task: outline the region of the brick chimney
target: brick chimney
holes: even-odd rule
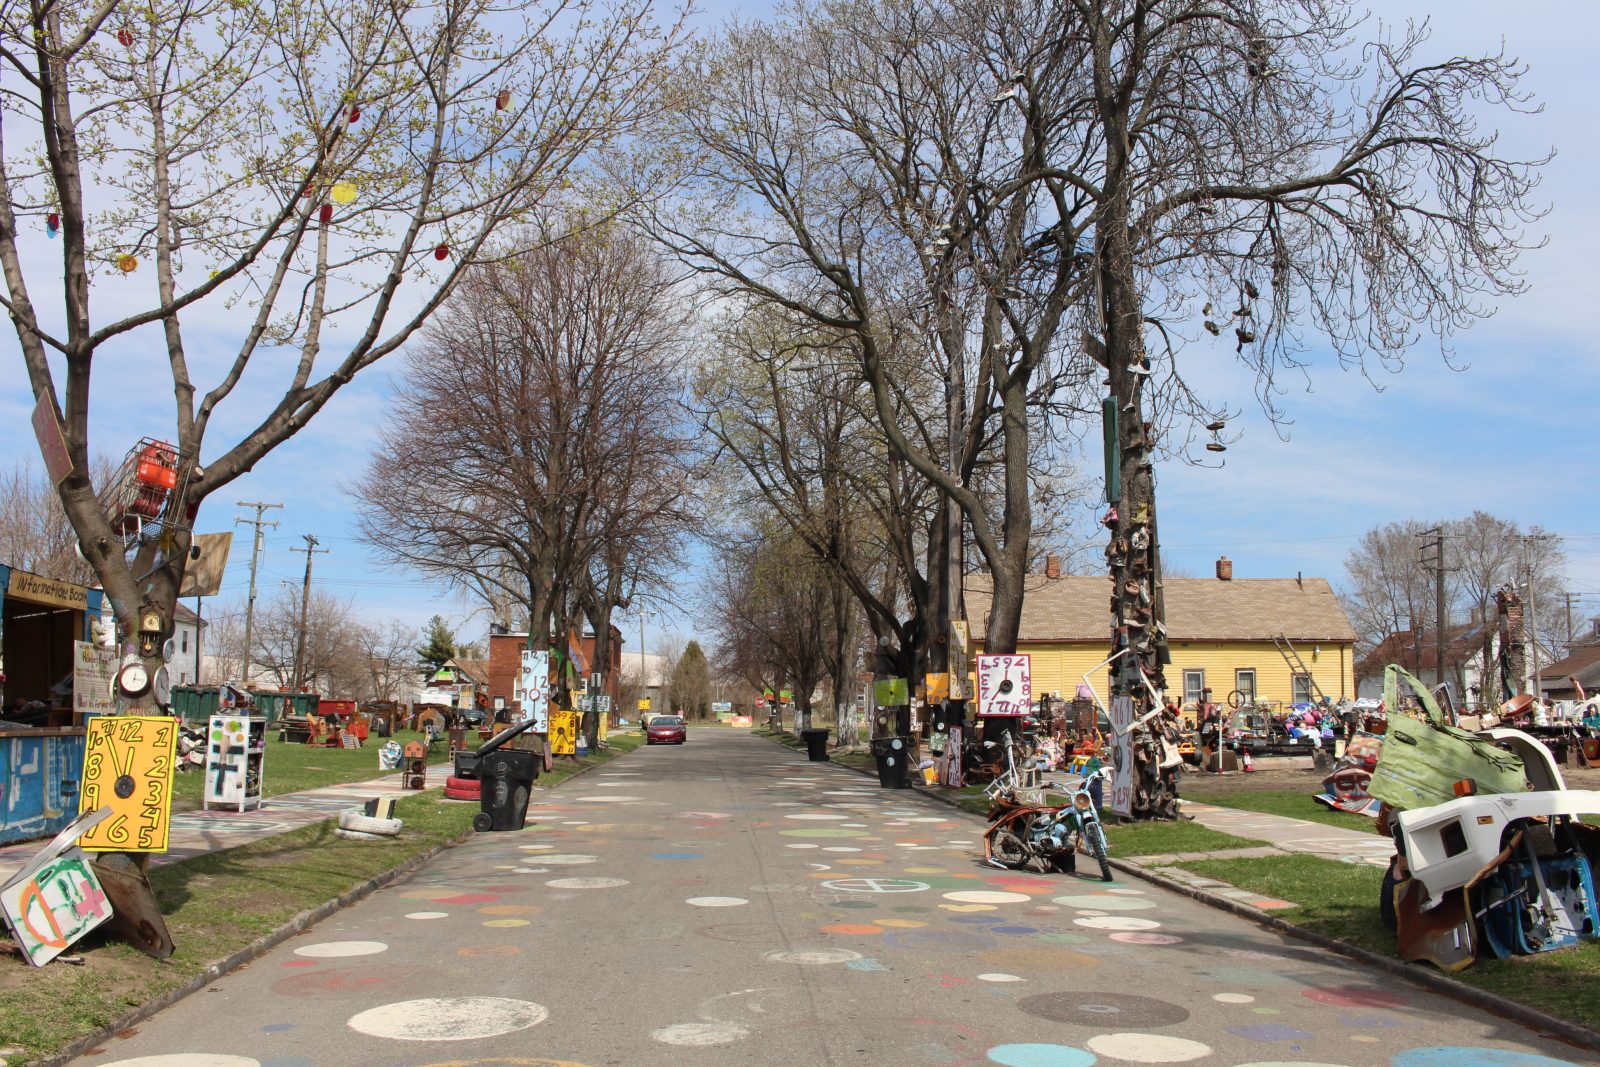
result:
[[[1216,576],[1219,581],[1231,581],[1233,577],[1233,565],[1227,556],[1223,556],[1218,559],[1216,563]]]
[[[1059,579],[1061,574],[1061,560],[1059,555],[1053,554],[1046,555],[1045,568],[1045,576],[1049,579]]]

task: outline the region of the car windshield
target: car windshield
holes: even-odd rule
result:
[[[671,716],[658,716],[650,722],[650,726],[674,726],[683,725],[684,721],[681,717]]]

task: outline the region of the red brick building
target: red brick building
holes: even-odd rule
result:
[[[515,686],[515,680],[520,671],[521,653],[527,646],[528,633],[524,632],[494,632],[490,634],[486,690],[491,709],[497,697],[510,706]],[[616,626],[611,626],[609,666],[602,666],[595,662],[596,635],[588,631],[581,637],[581,650],[589,665],[589,673],[605,674],[605,693],[611,697],[613,711],[617,708],[620,698],[620,668],[622,649],[622,633]],[[552,673],[556,668],[556,658],[552,657]]]

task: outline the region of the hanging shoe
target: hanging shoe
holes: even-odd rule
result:
[[[1150,536],[1147,528],[1142,526],[1135,530],[1130,539],[1130,543],[1132,548],[1137,551],[1143,551],[1149,547],[1150,541]]]
[[[1129,373],[1139,376],[1148,376],[1151,372],[1151,368],[1148,359],[1144,359],[1135,361],[1129,364],[1128,369]]]
[[[1119,522],[1119,518],[1117,510],[1115,506],[1111,506],[1101,521],[1103,525],[1109,528],[1113,528],[1117,526]]]

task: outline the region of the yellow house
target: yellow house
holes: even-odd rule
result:
[[[1169,695],[1187,705],[1199,700],[1207,687],[1217,703],[1265,701],[1273,704],[1315,700],[1324,695],[1335,701],[1355,697],[1353,654],[1355,631],[1327,580],[1319,578],[1263,579],[1205,579],[1171,578],[1164,581],[1167,632],[1172,661],[1165,671]],[[1102,702],[1108,701],[1109,670],[1096,668],[1111,652],[1110,582],[1106,576],[1027,576],[1017,652],[1030,654],[1034,699],[1053,693],[1070,700],[1085,674]],[[982,652],[991,584],[987,575],[968,575],[965,590],[974,646]]]

